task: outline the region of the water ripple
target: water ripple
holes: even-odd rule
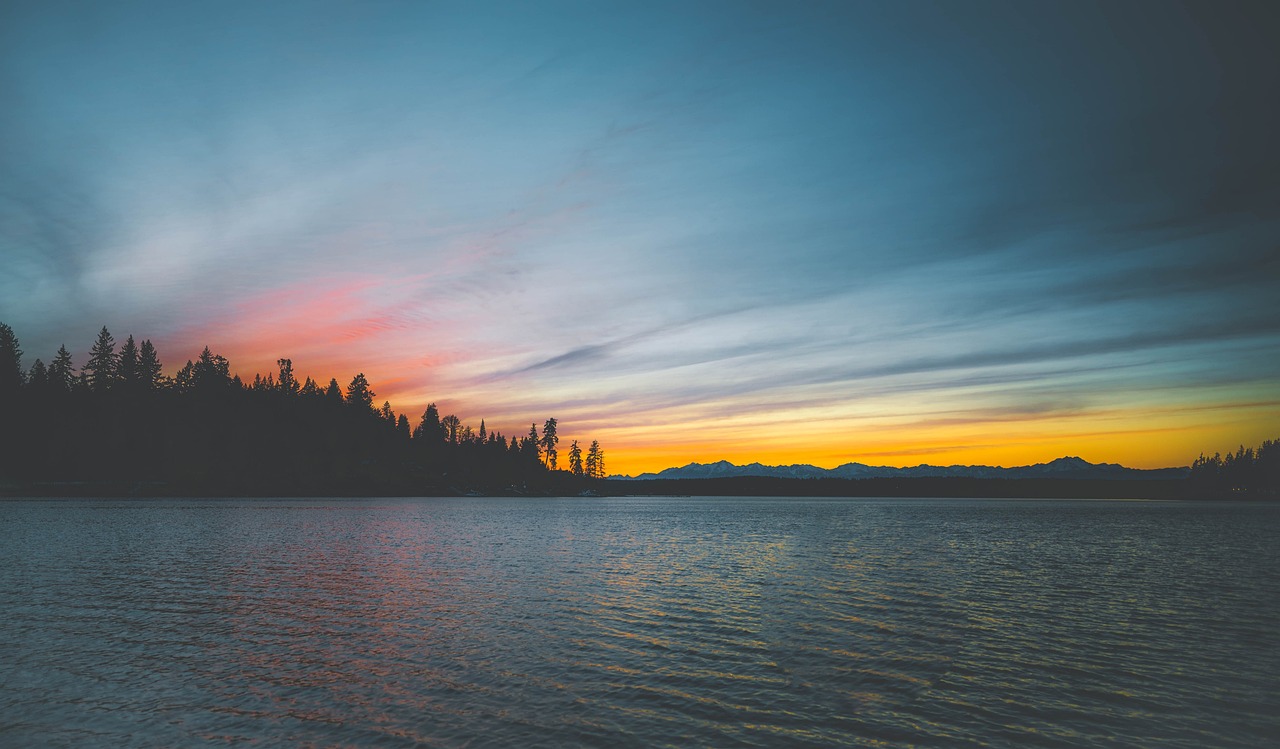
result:
[[[0,501],[0,746],[152,747],[246,743],[325,747],[650,746],[1081,746],[1240,747],[1270,744],[1280,735],[1280,634],[1279,511],[1275,506],[1092,502],[731,499],[598,500],[322,500]]]

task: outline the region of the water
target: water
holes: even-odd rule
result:
[[[1280,506],[1129,502],[645,498],[641,499],[107,500],[0,500],[0,746],[144,747],[244,745],[344,746],[834,746],[1261,746],[1280,739]]]

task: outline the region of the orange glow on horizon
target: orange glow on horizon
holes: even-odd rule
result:
[[[552,415],[559,420],[563,461],[574,438],[584,446],[598,439],[605,451],[608,474],[633,475],[696,463],[809,464],[828,469],[851,462],[880,466],[953,465],[1020,466],[1072,455],[1094,463],[1116,463],[1135,468],[1186,466],[1198,456],[1280,437],[1280,395],[1274,383],[1256,382],[1218,388],[1152,389],[1139,384],[1041,402],[1008,386],[947,387],[947,380],[922,381],[918,389],[895,389],[903,380],[866,380],[867,396],[842,400],[839,392],[806,387],[780,388],[762,395],[713,395],[701,400],[662,399],[659,387],[621,373],[616,381],[581,382],[526,370],[532,350],[493,354],[476,342],[482,335],[470,328],[464,311],[428,315],[413,299],[421,279],[331,279],[291,285],[245,298],[221,315],[156,341],[167,372],[171,374],[206,345],[229,360],[244,382],[277,371],[276,359],[290,357],[298,380],[311,376],[323,388],[333,377],[344,389],[358,371],[370,381],[378,405],[385,401],[415,425],[429,402],[476,430],[483,418],[488,430],[519,438]]]

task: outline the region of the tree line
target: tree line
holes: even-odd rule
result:
[[[1216,452],[1211,458],[1201,454],[1191,465],[1190,479],[1192,483],[1209,491],[1261,493],[1275,494],[1280,488],[1280,440],[1265,440],[1257,448],[1240,445],[1234,454],[1229,451],[1224,455]]]
[[[412,425],[407,414],[397,414],[386,400],[378,407],[374,390],[363,373],[356,374],[344,389],[334,377],[326,385],[307,376],[300,381],[290,358],[279,358],[276,371],[245,381],[231,370],[229,360],[207,348],[168,377],[152,342],[128,336],[119,346],[105,325],[79,369],[64,344],[47,363],[38,358],[25,370],[18,338],[10,326],[0,323],[0,478],[26,482],[118,482],[195,492],[302,494],[387,492],[424,494],[476,490],[486,493],[582,491],[606,476],[604,451],[595,439],[584,452],[576,439],[571,442],[568,471],[559,469],[559,422],[553,418],[531,423],[528,435],[509,438],[482,422],[476,430],[452,414],[442,416],[433,402]]]

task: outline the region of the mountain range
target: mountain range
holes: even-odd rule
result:
[[[657,473],[643,473],[636,476],[614,476],[610,478],[629,480],[723,478],[744,476],[801,479],[838,478],[845,479],[890,478],[932,478],[943,477],[997,479],[1116,479],[1125,480],[1180,479],[1188,476],[1189,468],[1135,469],[1112,463],[1091,463],[1078,457],[1067,456],[1044,463],[1014,467],[970,466],[957,465],[936,466],[925,464],[909,467],[872,466],[850,462],[828,470],[807,464],[768,467],[757,462],[741,466],[723,460],[708,464],[695,463],[666,469]]]

